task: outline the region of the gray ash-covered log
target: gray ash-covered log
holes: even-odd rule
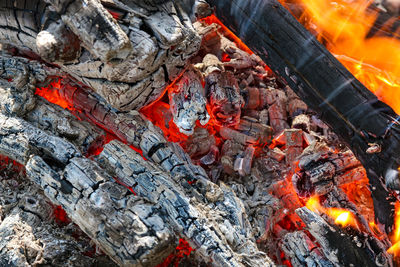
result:
[[[0,160],[0,204],[1,208],[0,217],[0,239],[0,266],[31,266],[40,265],[63,266],[91,266],[95,265],[118,266],[106,256],[100,254],[89,238],[82,233],[80,229],[69,220],[59,206],[55,206],[43,194],[40,190],[27,180],[24,168],[15,162],[2,156]]]
[[[246,262],[258,265],[271,262],[263,253],[258,251],[248,228],[246,235],[242,232],[246,225],[243,207],[227,187],[223,190],[201,177],[206,175],[197,165],[185,170],[190,161],[180,147],[169,147],[157,130],[150,128],[144,133],[140,144],[145,155],[150,156],[160,168],[148,162],[126,145],[112,142],[106,146],[99,160],[118,181],[133,189],[137,197],[130,193],[128,189],[118,184],[92,160],[83,158],[79,150],[85,146],[78,141],[79,149],[67,140],[50,134],[19,118],[2,115],[2,136],[1,153],[10,156],[26,166],[28,175],[32,180],[43,188],[45,193],[53,203],[61,204],[72,220],[112,258],[121,265],[126,266],[141,264],[151,266],[159,262],[174,250],[178,236],[186,237],[193,246],[197,248],[204,261],[208,261],[210,256],[216,262],[228,262],[238,267]],[[202,208],[215,202],[215,208],[220,209],[221,222],[208,222]],[[187,187],[191,188],[184,178],[188,175],[187,170],[199,179],[188,192]],[[39,115],[29,117],[39,127],[49,129],[47,124],[41,124],[42,119]],[[171,202],[175,198],[180,199],[183,211],[178,210],[174,213],[177,203]],[[196,204],[193,199],[190,204],[185,195],[196,197],[200,202]],[[234,236],[228,235],[230,227],[236,228],[238,232]],[[231,218],[232,222],[226,221],[225,228],[218,225],[224,221],[222,218]],[[64,132],[52,131],[54,135],[63,136]],[[79,136],[69,136],[70,139],[79,141]],[[58,118],[49,118],[49,122],[56,122]],[[125,165],[122,159],[130,159]],[[124,168],[120,173],[118,168]],[[199,193],[193,188],[199,188]],[[111,166],[119,162],[118,166]],[[185,224],[192,220],[192,224]]]
[[[104,98],[115,108],[126,111],[139,108],[152,102],[160,96],[168,82],[174,80],[185,66],[189,57],[196,53],[200,44],[200,39],[191,24],[189,16],[180,4],[167,1],[151,6],[146,5],[142,7],[140,1],[129,2],[124,4],[118,1],[105,1],[112,10],[118,10],[117,22],[98,0],[72,1],[51,1],[37,0],[33,1],[23,0],[14,0],[0,2],[1,28],[0,43],[12,45],[19,48],[21,53],[31,56],[33,52],[51,63],[59,65],[63,71],[67,72],[79,81],[85,84]]]
[[[172,177],[159,171],[156,167],[145,161],[140,155],[121,143],[113,142],[106,145],[98,160],[99,164],[115,174],[125,184],[132,187],[137,194],[143,196],[157,204],[158,207],[166,213],[166,219],[176,232],[188,239],[194,248],[198,250],[204,261],[211,261],[217,265],[239,266],[243,264],[249,264],[254,266],[269,265],[273,263],[262,253],[258,251],[252,238],[250,226],[244,214],[244,208],[231,190],[222,184],[219,187],[207,180],[202,179],[191,187],[181,186],[182,180],[177,177]],[[217,211],[218,216],[211,218],[212,211]],[[193,196],[190,201],[183,195]],[[199,192],[195,189],[199,187]]]

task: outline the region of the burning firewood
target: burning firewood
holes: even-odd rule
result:
[[[369,91],[348,71],[306,30],[290,14],[281,4],[274,0],[270,1],[213,1],[208,1],[216,7],[216,14],[221,17],[224,23],[235,31],[241,39],[263,59],[273,71],[279,75],[307,104],[310,108],[320,113],[322,120],[329,124],[338,135],[352,150],[367,170],[367,174],[373,189],[372,193],[375,203],[375,213],[379,222],[385,225],[388,233],[393,223],[393,208],[387,199],[390,197],[386,187],[382,185],[382,180],[387,179],[387,186],[396,186],[397,175],[386,175],[397,173],[399,150],[397,116],[390,107],[380,101]],[[381,152],[373,154],[366,153],[370,143],[377,143],[381,148]],[[265,36],[260,38],[254,36]]]
[[[340,232],[342,231],[336,229],[328,224],[325,220],[316,214],[304,207],[296,210],[296,212],[306,224],[307,228],[315,239],[317,240],[323,250],[337,251],[328,255],[325,254],[332,265],[351,265],[374,266],[378,265],[387,266],[391,265],[389,257],[387,253],[378,248],[384,246],[377,238],[365,238],[361,236],[356,237],[352,240],[345,236],[344,239]],[[328,234],[320,234],[322,233],[330,233]],[[373,251],[376,247],[377,251]],[[342,240],[339,242],[336,240]]]
[[[290,40],[282,44],[281,35],[276,35],[280,45],[271,50],[267,39],[268,66],[214,16],[206,1],[183,0],[179,1],[158,0],[132,1],[120,0],[33,1],[36,6],[15,0],[2,4],[1,14],[12,14],[4,31],[0,30],[3,52],[0,59],[0,153],[26,167],[26,189],[39,194],[38,201],[18,199],[19,207],[2,204],[12,193],[0,197],[0,236],[12,243],[0,240],[0,254],[19,262],[37,263],[45,258],[42,244],[37,240],[47,233],[53,241],[53,231],[29,230],[27,224],[18,219],[16,215],[32,218],[47,230],[45,217],[50,217],[50,202],[65,211],[71,221],[69,226],[84,231],[80,234],[120,266],[166,266],[174,264],[189,265],[267,266],[282,265],[373,265],[392,266],[392,254],[400,240],[386,233],[381,219],[391,201],[383,202],[384,210],[374,212],[371,195],[375,188],[369,186],[366,175],[372,175],[338,139],[324,120],[340,130],[359,128],[353,118],[331,118],[336,114],[347,114],[345,108],[316,114],[316,98],[306,99],[310,88],[317,88],[309,75],[312,71],[306,68],[304,77],[299,75],[291,60],[302,46],[287,50]],[[365,153],[376,157],[388,150],[380,139],[369,142]],[[242,39],[257,49],[256,40],[266,32],[254,33],[251,19],[247,29],[255,35]],[[327,89],[332,88],[332,79],[349,76],[345,71],[327,78]],[[284,11],[273,4],[271,17],[279,20]],[[319,78],[329,63],[312,72]],[[82,257],[83,262],[96,262],[99,258],[95,252],[93,260]],[[361,145],[371,133],[362,132]],[[348,99],[370,99],[368,94]],[[0,163],[0,192],[2,192],[2,172]],[[265,59],[266,51],[255,49]],[[76,249],[65,253],[78,255]],[[289,20],[288,29],[296,25]],[[314,63],[306,60],[311,69]],[[261,13],[265,6],[257,6]],[[369,111],[370,103],[363,103]],[[4,231],[9,226],[14,232]],[[270,23],[270,18],[260,18]],[[23,233],[28,237],[22,242]]]

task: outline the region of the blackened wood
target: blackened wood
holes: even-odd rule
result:
[[[320,245],[322,251],[330,262],[335,266],[392,266],[389,255],[378,248],[383,248],[383,244],[373,236],[364,236],[355,234],[354,236],[346,234],[340,229],[329,225],[322,217],[306,208],[306,207],[296,209],[296,212],[306,225],[306,228]],[[325,266],[330,266],[329,264]]]
[[[272,70],[282,78],[313,110],[317,111],[322,119],[329,124],[343,141],[348,144],[367,170],[371,185],[377,219],[388,231],[393,222],[392,206],[388,200],[389,195],[386,188],[382,183],[382,179],[389,170],[397,169],[400,157],[400,137],[399,126],[392,121],[397,116],[390,107],[380,101],[369,91],[343,66],[276,0],[254,0],[248,1],[232,0],[210,0],[209,3],[215,6],[217,16],[245,43],[268,64]],[[365,152],[368,148],[368,143],[377,143],[381,145],[383,152],[370,155]]]

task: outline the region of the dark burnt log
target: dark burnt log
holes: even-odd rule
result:
[[[351,149],[366,169],[370,181],[375,207],[376,218],[389,232],[393,222],[393,207],[388,200],[389,194],[383,181],[385,177],[387,186],[394,188],[399,188],[397,168],[400,162],[400,128],[396,120],[397,116],[390,107],[380,101],[369,91],[343,66],[276,0],[228,1],[209,0],[211,4],[215,6],[217,16],[231,29],[257,54],[266,62],[268,66],[304,100],[309,107],[319,113],[321,118],[332,127],[338,135]],[[365,153],[371,143],[377,143],[381,148],[381,152],[372,154]]]
[[[306,225],[306,228],[316,240],[319,243],[321,250],[329,261],[335,266],[392,266],[390,257],[383,248],[384,246],[379,240],[372,236],[359,234],[355,233],[351,235],[336,227],[330,225],[320,216],[305,207],[296,210],[296,212]]]

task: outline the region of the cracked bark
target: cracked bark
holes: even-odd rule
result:
[[[125,266],[142,264],[151,266],[158,263],[175,249],[177,237],[184,237],[195,247],[199,257],[207,262],[211,259],[215,262],[236,266],[268,264],[273,265],[272,261],[263,253],[258,250],[241,202],[229,188],[223,185],[219,187],[206,179],[207,175],[202,168],[193,164],[190,158],[179,145],[166,142],[160,131],[137,115],[119,113],[114,111],[82,89],[74,89],[73,94],[63,91],[64,96],[73,96],[73,101],[90,120],[98,119],[97,124],[112,126],[116,124],[115,128],[128,140],[142,149],[144,156],[151,161],[146,161],[129,147],[116,141],[107,144],[97,160],[105,169],[101,168],[93,161],[82,156],[90,141],[86,139],[95,132],[100,137],[103,132],[83,121],[79,121],[60,108],[46,103],[32,94],[33,87],[26,84],[33,79],[39,83],[46,80],[44,76],[31,72],[28,67],[22,84],[18,78],[4,84],[11,88],[18,88],[20,94],[29,94],[35,100],[32,105],[19,109],[24,118],[14,117],[15,113],[9,112],[0,115],[0,153],[8,156],[25,165],[30,179],[42,187],[47,197],[54,203],[62,205],[72,220],[117,263]],[[19,68],[24,59],[2,57],[3,62],[9,64],[11,70]],[[134,190],[138,197],[131,194],[127,188],[116,183],[112,177]],[[126,127],[121,127],[122,118],[127,119]],[[108,124],[111,119],[103,120],[112,115],[114,123]],[[66,125],[59,121],[68,120],[70,124]],[[38,63],[39,69],[44,70],[45,66]],[[93,106],[97,107],[97,115],[93,113]],[[47,111],[52,111],[51,115],[42,116]],[[13,72],[2,76],[5,80]],[[218,216],[211,216],[216,208]],[[129,133],[133,134],[135,138],[128,139]],[[15,97],[11,92],[6,99]],[[12,103],[25,103],[21,100]],[[96,141],[93,134],[91,142]]]
[[[43,0],[28,1],[24,0],[14,0],[1,4],[0,19],[0,42],[20,48],[21,53],[39,55],[50,63],[55,63],[77,80],[87,85],[104,98],[114,107],[120,110],[127,111],[145,106],[159,97],[168,83],[176,78],[186,64],[188,58],[198,51],[200,39],[191,24],[189,16],[184,9],[177,3],[163,1],[152,8],[143,8],[134,3],[126,5],[116,1],[111,4],[114,9],[118,9],[121,15],[120,19],[116,22],[98,0],[75,1],[72,5],[70,1],[61,1],[51,2],[53,9],[60,12],[51,11],[50,6]],[[64,25],[68,26],[67,30]]]

